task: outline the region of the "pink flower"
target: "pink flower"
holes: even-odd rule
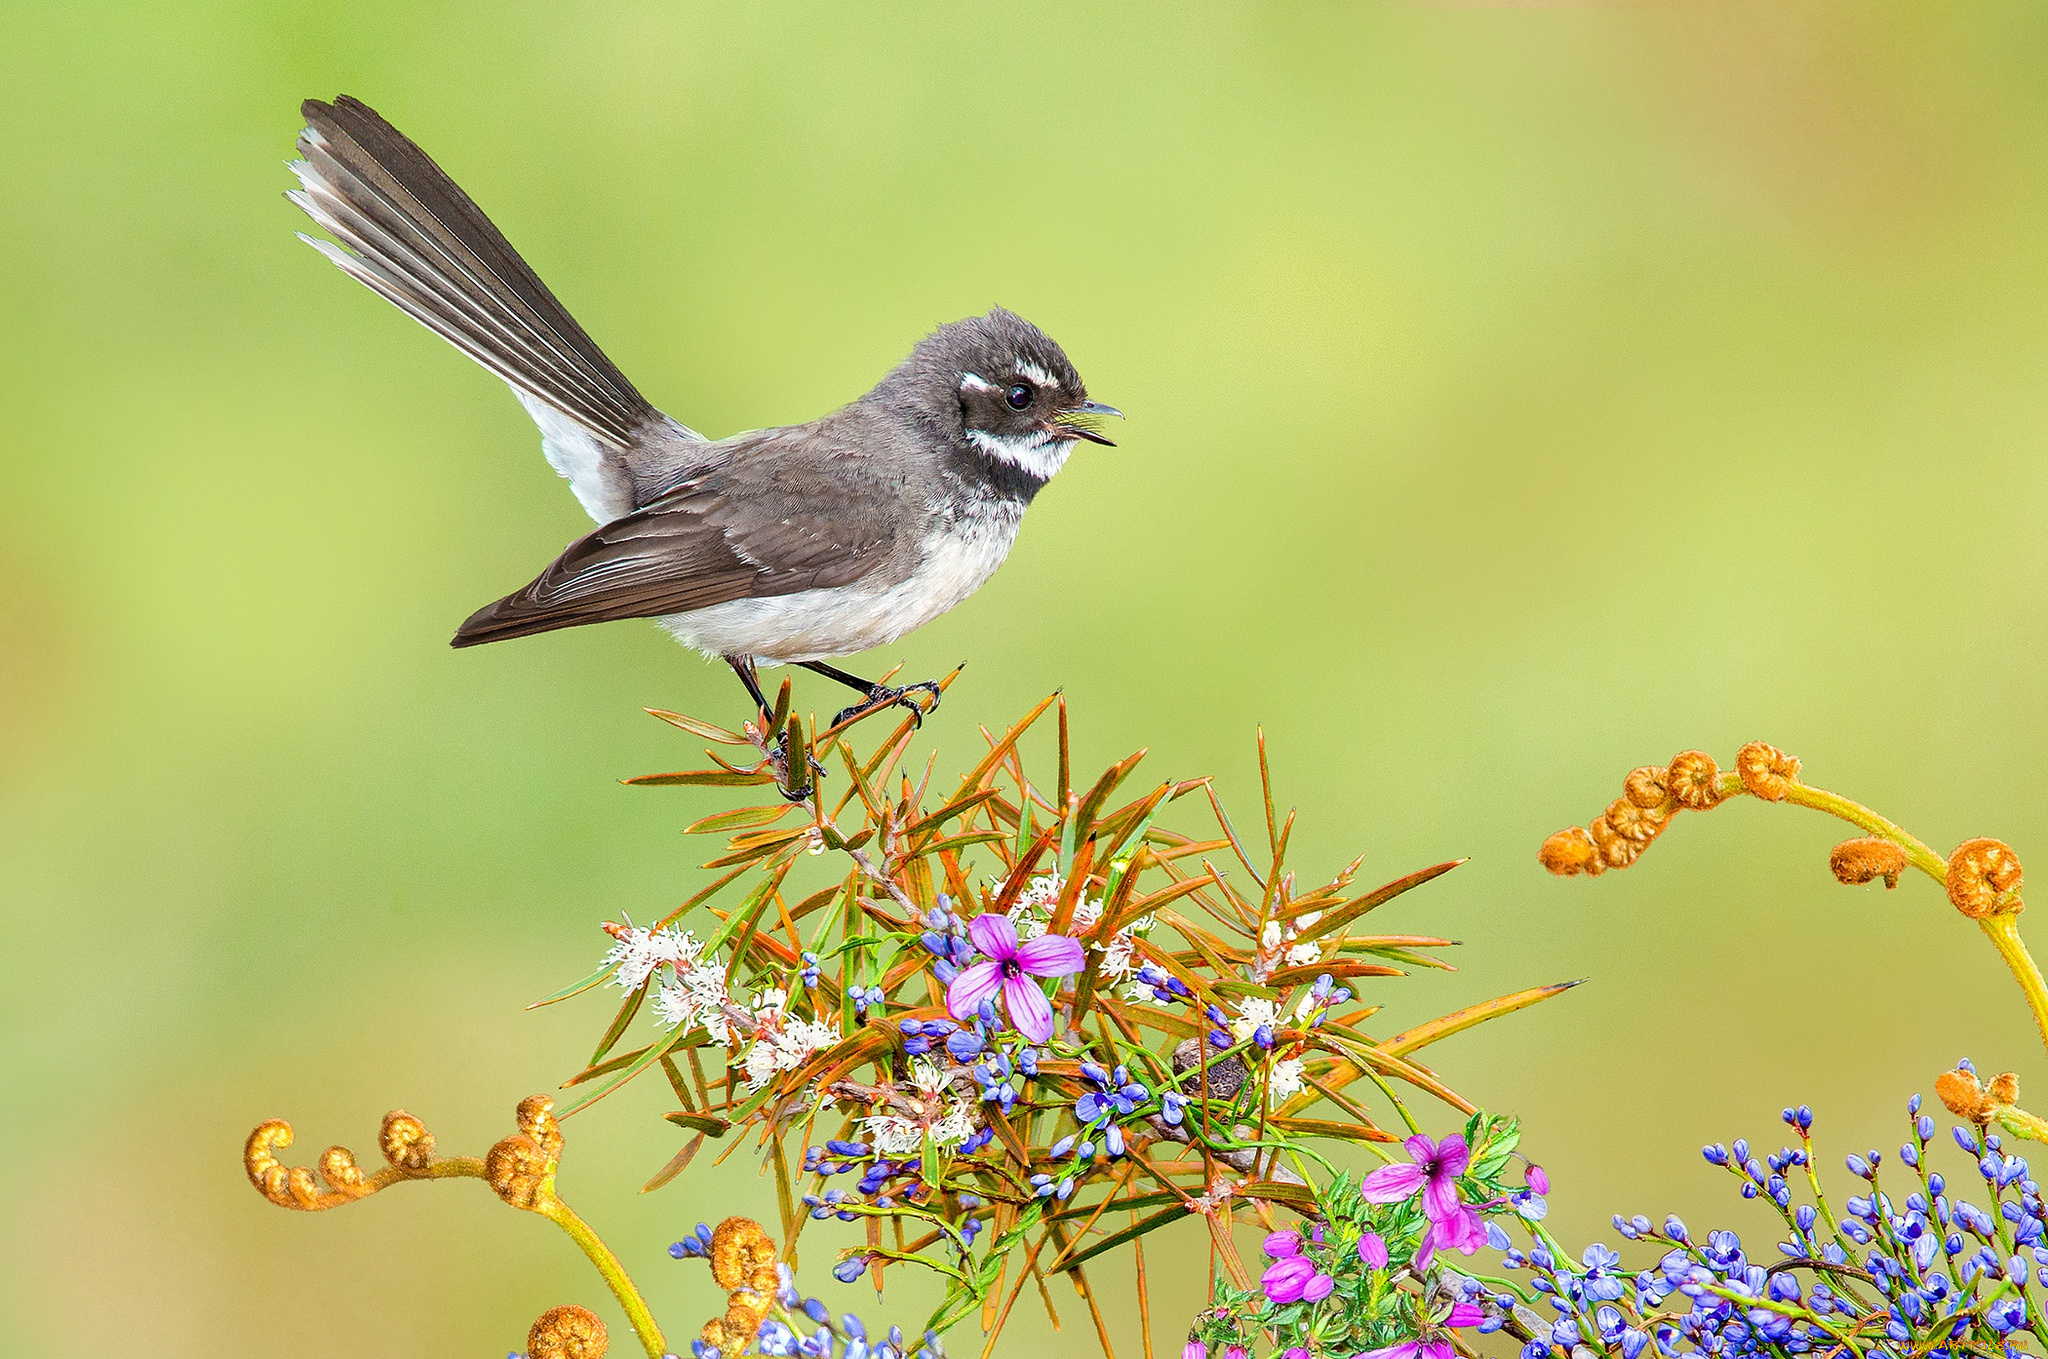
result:
[[[1453,1347],[1446,1338],[1414,1340],[1361,1353],[1352,1359],[1454,1359]],[[1453,1306],[1441,1325],[1447,1329],[1456,1329],[1479,1325],[1485,1314],[1477,1303],[1459,1302]]]
[[[1449,1343],[1441,1341],[1410,1341],[1395,1345],[1363,1352],[1353,1359],[1454,1359],[1454,1351]]]
[[[1377,1233],[1367,1231],[1362,1235],[1357,1245],[1357,1252],[1361,1260],[1367,1267],[1375,1270],[1385,1268],[1389,1260],[1389,1254],[1384,1241]]]
[[[1423,1134],[1408,1138],[1404,1144],[1413,1159],[1411,1164],[1386,1166],[1369,1174],[1360,1186],[1361,1196],[1368,1202],[1381,1204],[1402,1201],[1421,1191],[1424,1213],[1432,1225],[1413,1261],[1417,1270],[1425,1269],[1436,1248],[1452,1248],[1470,1256],[1485,1242],[1484,1226],[1477,1212],[1458,1200],[1456,1181],[1469,1164],[1470,1151],[1461,1134],[1455,1134],[1436,1143]]]
[[[1260,1280],[1262,1291],[1276,1304],[1290,1303],[1301,1299],[1305,1287],[1317,1272],[1312,1262],[1300,1255],[1283,1257],[1266,1270]]]
[[[1262,1243],[1262,1250],[1268,1257],[1281,1258],[1298,1255],[1300,1251],[1300,1236],[1293,1232],[1277,1232],[1267,1236]]]
[[[1233,1345],[1226,1348],[1224,1359],[1249,1359],[1249,1353],[1243,1345]]]
[[[1051,1039],[1054,1016],[1046,997],[1033,977],[1063,977],[1081,971],[1086,963],[1081,943],[1064,935],[1046,934],[1020,946],[1013,923],[1001,914],[984,913],[968,923],[969,938],[988,959],[961,970],[947,989],[947,1006],[954,1019],[967,1020],[1000,991],[1011,1022],[1028,1041],[1039,1044]]]
[[[1206,1347],[1199,1339],[1190,1339],[1185,1345],[1182,1352],[1181,1359],[1207,1359],[1208,1352]]]
[[[1309,1351],[1302,1347],[1297,1346],[1288,1348],[1279,1359],[1310,1359]]]
[[[1547,1175],[1539,1165],[1530,1162],[1525,1171],[1525,1184],[1531,1192],[1537,1195],[1547,1195],[1550,1191],[1550,1182]]]

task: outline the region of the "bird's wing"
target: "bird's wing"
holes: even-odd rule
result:
[[[690,478],[664,497],[579,539],[529,586],[479,611],[460,627],[452,644],[459,647],[614,619],[665,616],[734,601],[852,584],[881,567],[896,544],[895,516],[882,510],[892,489],[874,479],[858,453],[831,449],[800,429],[750,437],[724,462]]]

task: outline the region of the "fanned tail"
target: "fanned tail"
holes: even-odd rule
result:
[[[555,412],[612,450],[628,450],[650,420],[663,419],[587,335],[470,198],[422,150],[366,105],[345,95],[330,103],[308,99],[301,108],[308,123],[296,142],[302,158],[291,165],[303,188],[287,195],[341,244],[302,236],[346,272],[375,290],[513,386],[553,441],[548,415]],[[564,468],[588,506],[579,469]],[[601,478],[614,469],[591,467],[586,471]]]

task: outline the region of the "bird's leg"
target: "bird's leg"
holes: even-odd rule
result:
[[[749,655],[725,655],[724,659],[742,681],[758,709],[764,730],[773,719],[773,712],[759,684],[755,663]],[[803,771],[806,776],[801,786],[785,786],[795,781],[795,771],[788,770],[789,733],[786,728],[779,737],[778,748],[787,780],[778,783],[778,790],[785,799],[792,802],[802,802],[812,794],[815,784],[808,776],[811,772],[810,767]],[[822,767],[813,759],[808,764],[822,774]],[[789,720],[796,721],[793,713]]]
[[[888,686],[864,680],[823,662],[799,662],[803,667],[863,693],[866,701],[836,713],[831,725],[836,727],[854,718],[866,715],[887,706],[900,705],[910,710],[917,725],[939,706],[942,691],[936,680],[921,681],[902,686]],[[921,691],[930,697],[929,707],[909,695]]]
[[[729,654],[722,657],[742,682],[757,707],[764,727],[772,720],[773,712],[759,684],[755,664],[750,656]]]

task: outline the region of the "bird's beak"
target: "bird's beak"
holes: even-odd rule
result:
[[[1111,417],[1122,419],[1125,414],[1116,408],[1099,402],[1089,401],[1074,409],[1055,416],[1050,427],[1056,437],[1068,439],[1083,439],[1105,446],[1115,446],[1113,441],[1100,433],[1089,423],[1090,418]]]

